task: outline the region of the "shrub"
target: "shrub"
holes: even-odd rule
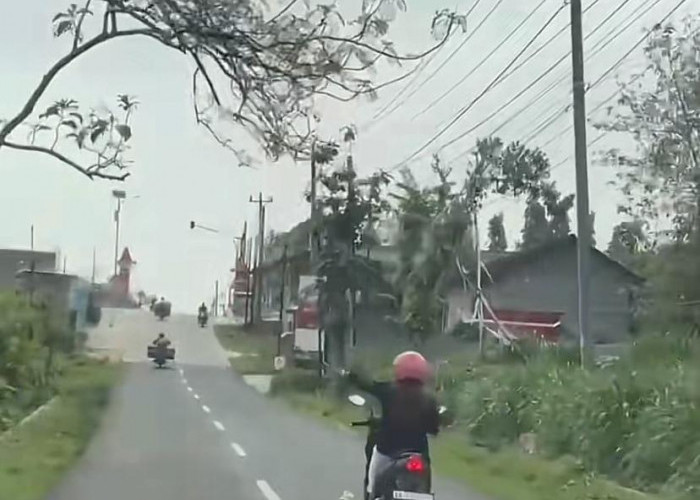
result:
[[[666,335],[640,339],[632,349],[616,363],[606,368],[581,369],[558,352],[544,352],[526,364],[501,365],[486,376],[465,380],[458,390],[459,412],[472,439],[478,444],[493,448],[516,442],[522,433],[536,433],[538,452],[555,457],[570,455],[576,457],[588,471],[605,474],[626,484],[649,490],[665,489],[686,494],[696,499],[700,486],[700,389],[696,384],[700,377],[700,345],[698,341]]]

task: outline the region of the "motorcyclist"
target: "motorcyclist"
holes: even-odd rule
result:
[[[198,310],[198,316],[202,316],[206,317],[208,315],[208,311],[206,306],[204,302],[202,302]]]
[[[159,333],[157,338],[153,341],[153,345],[154,345],[159,348],[164,349],[165,349],[171,345],[171,341],[166,337],[164,333],[160,332],[162,333]]]
[[[349,380],[359,388],[375,396],[381,405],[382,414],[376,436],[376,440],[369,463],[367,477],[368,481],[367,490],[372,496],[377,476],[392,463],[393,457],[403,451],[414,451],[420,453],[429,462],[429,449],[427,435],[438,435],[440,418],[437,402],[434,396],[426,391],[426,382],[431,378],[431,368],[427,360],[419,353],[412,351],[407,351],[398,355],[393,362],[394,380],[390,382],[368,381],[352,370],[348,375]]]

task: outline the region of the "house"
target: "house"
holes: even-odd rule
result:
[[[497,318],[516,331],[529,330],[549,339],[563,342],[578,341],[577,238],[572,235],[530,250],[490,256],[486,252],[484,259],[486,270],[482,274],[482,289],[484,298]],[[592,247],[590,286],[591,307],[590,312],[590,335],[592,344],[617,344],[628,340],[634,327],[637,291],[643,284],[643,279],[622,265]],[[473,319],[475,298],[474,279],[469,279],[470,286],[464,286],[461,279],[455,279],[449,290],[446,330],[450,331],[459,323]],[[490,313],[485,310],[484,319],[492,320]]]
[[[56,264],[57,258],[55,252],[48,252],[20,249],[0,249],[0,291],[14,290],[16,283],[16,274],[22,270],[48,271],[52,272],[56,270]]]
[[[73,331],[82,330],[86,324],[92,286],[89,282],[77,276],[53,271],[42,271],[22,270],[16,273],[16,289],[29,295],[31,300],[36,303],[43,303],[48,306],[54,318]]]

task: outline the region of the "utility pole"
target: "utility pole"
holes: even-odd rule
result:
[[[591,222],[590,217],[588,184],[585,93],[584,65],[581,0],[570,0],[571,10],[571,25],[573,80],[573,102],[575,146],[577,223],[578,231],[577,243],[578,247],[577,271],[578,275],[578,322],[580,345],[580,361],[583,366],[589,343],[590,287]]]
[[[95,283],[96,267],[96,249],[93,245],[92,260],[92,271],[91,282],[94,286]]]
[[[214,306],[215,304],[214,311],[214,317],[218,316],[219,302],[219,280],[215,280],[215,293]]]
[[[32,223],[31,227],[30,236],[30,248],[33,252],[34,248],[34,226]]]
[[[481,256],[481,250],[479,229],[478,222],[478,209],[475,209],[473,217],[474,223],[475,242],[477,259],[477,263],[476,278],[477,282],[476,299],[476,313],[478,317],[479,349],[479,354],[482,358],[484,355],[484,312],[482,294],[482,279]]]
[[[63,262],[63,274],[67,273],[66,272],[67,262],[67,257],[68,256],[64,255]]]
[[[121,206],[122,202],[126,197],[125,191],[119,190],[113,190],[112,193],[113,197],[117,199],[117,207],[114,213],[115,227],[115,240],[114,265],[114,276],[117,275],[119,255],[118,256],[119,246],[120,216],[121,210]]]
[[[279,310],[280,330],[278,334],[277,343],[277,356],[281,356],[281,342],[282,334],[284,331],[284,314],[285,306],[284,308],[285,296],[285,286],[287,266],[287,255],[288,247],[285,243],[284,247],[282,259],[282,265],[281,280],[280,293],[279,302],[280,300]]]
[[[261,269],[264,258],[264,237],[265,215],[265,205],[273,202],[272,196],[264,199],[261,191],[255,200],[251,195],[248,201],[258,205],[259,228],[257,261],[255,269],[254,284],[255,289],[254,300],[254,307],[253,322],[258,322],[262,321],[262,274]]]
[[[311,218],[311,229],[309,237],[310,239],[309,243],[311,271],[314,276],[318,260],[319,241],[318,226],[318,215],[317,192],[317,168],[315,155],[316,147],[316,141],[314,140],[311,146],[311,158],[310,162],[311,166],[311,186],[310,190]]]

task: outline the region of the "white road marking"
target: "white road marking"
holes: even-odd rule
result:
[[[187,379],[185,378],[183,378],[182,381],[183,384],[187,384]]]
[[[257,480],[256,483],[258,487],[267,500],[281,500],[277,494],[270,486],[265,480]]]
[[[236,453],[238,455],[241,457],[245,457],[246,453],[244,449],[238,444],[232,441],[231,446],[232,448]]]
[[[206,413],[210,413],[211,411],[209,407],[205,405],[202,405],[202,410]]]
[[[187,387],[188,392],[193,392],[193,388],[190,386]]]
[[[199,400],[200,399],[199,395],[195,393],[194,395],[193,395],[196,400]]]
[[[214,420],[213,423],[216,428],[221,431],[224,431],[225,429],[225,428],[222,423],[217,420]]]
[[[179,369],[179,371],[180,375],[184,375],[184,371],[183,369]]]

